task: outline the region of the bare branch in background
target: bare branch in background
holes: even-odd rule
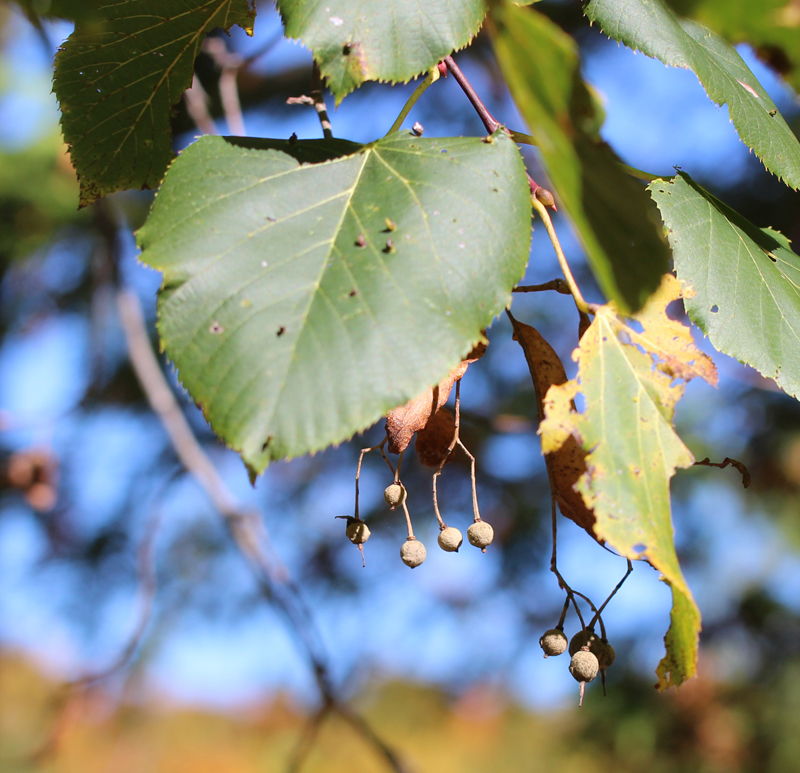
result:
[[[225,39],[218,37],[208,37],[203,44],[203,50],[211,56],[220,71],[219,86],[220,96],[229,134],[243,137],[246,133],[238,90],[237,79],[239,71],[245,62],[239,54],[228,50]]]
[[[217,134],[217,130],[208,108],[208,95],[199,80],[196,74],[193,77],[192,86],[184,92],[184,98],[186,105],[187,111],[199,130],[204,134]]]
[[[157,510],[147,523],[144,535],[137,550],[138,607],[137,622],[125,645],[111,664],[100,671],[90,672],[66,683],[57,699],[55,711],[56,716],[47,738],[29,757],[29,761],[39,763],[55,755],[73,718],[78,712],[81,700],[98,683],[118,674],[130,664],[139,650],[150,623],[157,590],[157,581],[155,559],[155,541],[161,522],[161,513]]]
[[[223,518],[236,545],[251,567],[263,597],[281,610],[305,651],[309,666],[314,674],[322,704],[343,717],[369,743],[375,747],[391,770],[402,773],[405,769],[394,751],[380,739],[366,721],[340,700],[332,683],[327,657],[310,613],[286,569],[271,549],[269,560],[267,554],[269,544],[260,513],[239,504],[195,436],[164,373],[151,344],[138,295],[119,286],[119,275],[115,270],[114,274],[117,284],[117,302],[130,360],[138,380],[152,408],[164,427],[180,462],[207,494]],[[115,267],[119,264],[119,239],[114,237],[106,241],[108,258]],[[96,206],[97,218],[110,218],[106,206]],[[107,235],[111,230],[106,228],[101,231]]]

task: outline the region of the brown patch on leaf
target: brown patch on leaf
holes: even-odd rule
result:
[[[597,539],[593,529],[595,522],[594,512],[585,505],[582,495],[574,489],[579,480],[586,472],[585,454],[570,429],[565,428],[563,440],[559,446],[550,450],[542,448],[555,496],[562,514],[587,531],[593,538]],[[540,423],[545,418],[545,400],[564,396],[574,410],[571,397],[566,392],[553,390],[549,395],[550,386],[566,384],[567,378],[563,364],[554,350],[535,328],[519,322],[509,313],[514,329],[514,339],[520,343],[530,370],[535,390],[538,416]]]
[[[448,450],[455,435],[455,419],[453,415],[447,408],[443,407],[431,416],[425,427],[418,431],[415,443],[415,449],[422,464],[431,467],[438,468],[448,455]],[[447,461],[451,461],[454,455],[452,451]]]
[[[463,377],[469,365],[481,357],[486,350],[487,342],[479,342],[461,363],[456,366],[438,385],[430,387],[417,397],[390,412],[386,419],[386,431],[389,439],[388,448],[389,453],[399,454],[407,448],[414,434],[425,427],[431,417],[437,413],[447,401],[454,384]]]

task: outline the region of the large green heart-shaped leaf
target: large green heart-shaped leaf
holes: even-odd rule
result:
[[[783,235],[770,229],[760,229],[732,210],[699,186],[686,174],[682,173],[670,180],[656,180],[650,186],[650,191],[662,214],[673,249],[677,275],[693,289],[695,294],[684,301],[690,317],[706,334],[717,349],[755,368],[763,375],[774,380],[789,394],[800,398],[800,259]]]
[[[680,684],[695,673],[701,616],[682,573],[675,550],[670,505],[670,480],[678,467],[689,467],[695,459],[671,426],[675,403],[682,395],[685,382],[697,376],[716,384],[716,371],[710,360],[695,348],[689,328],[667,317],[666,307],[679,296],[679,283],[669,274],[636,318],[642,331],[622,324],[613,305],[601,307],[572,356],[578,363],[577,379],[549,389],[545,399],[545,419],[540,426],[543,454],[557,451],[571,434],[576,437],[586,452],[586,473],[575,486],[596,518],[594,533],[627,558],[646,558],[661,574],[672,590],[673,602],[670,627],[665,638],[666,653],[657,670],[660,689]],[[586,406],[583,413],[576,413],[571,402],[578,392],[584,395]]]
[[[584,11],[590,20],[597,23],[608,36],[661,61],[668,65],[692,70],[698,77],[710,99],[719,105],[728,104],[731,119],[743,141],[750,146],[768,169],[793,188],[800,188],[800,144],[761,85],[733,47],[720,37],[696,22],[678,17],[660,0],[590,0]]]
[[[534,134],[556,192],[572,221],[601,289],[624,310],[640,308],[659,283],[668,266],[669,254],[657,213],[642,184],[625,174],[610,148],[595,136],[598,120],[590,94],[580,77],[578,52],[575,41],[542,14],[506,5],[493,9],[493,37],[497,58],[517,106]]]
[[[297,456],[341,442],[442,378],[481,337],[481,330],[510,302],[510,290],[524,272],[530,244],[530,198],[522,160],[512,140],[500,131],[484,142],[479,138],[419,139],[404,131],[365,146],[333,140],[289,142],[203,138],[182,153],[169,170],[146,225],[139,233],[143,261],[165,273],[159,304],[161,342],[216,432],[242,455],[251,472],[261,471],[272,460]]]
[[[338,101],[368,80],[404,82],[436,65],[440,59],[467,45],[478,31],[486,13],[486,0],[449,0],[442,2],[427,0],[315,0],[278,0],[278,7],[284,21],[287,36],[300,39],[312,52]]]
[[[158,187],[173,155],[171,144],[170,115],[172,107],[191,84],[194,62],[206,33],[215,28],[229,29],[235,23],[250,31],[255,13],[247,0],[126,0],[95,0],[97,15],[85,24],[79,22],[62,49],[56,55],[54,89],[62,110],[61,126],[81,185],[81,207],[117,190]]]

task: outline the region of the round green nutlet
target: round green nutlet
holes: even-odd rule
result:
[[[588,647],[590,651],[597,657],[600,657],[596,650],[601,641],[593,629],[583,629],[574,635],[570,641],[569,646],[569,653],[571,656],[584,647]]]
[[[400,552],[401,558],[406,565],[413,569],[422,564],[426,557],[427,552],[423,544],[414,538],[406,540],[401,547]]]
[[[353,544],[358,545],[364,544],[369,538],[371,533],[369,528],[365,522],[353,519],[348,525],[346,529],[346,534],[348,538]]]
[[[384,492],[384,497],[387,504],[393,510],[397,507],[402,505],[406,498],[407,494],[405,487],[400,483],[394,482],[387,487]]]
[[[446,527],[445,529],[441,530],[438,539],[438,543],[441,549],[447,552],[457,552],[463,541],[463,535],[456,527]]]
[[[557,656],[566,651],[568,644],[567,638],[562,629],[555,628],[547,631],[539,638],[539,643],[544,653],[544,657]]]
[[[494,532],[492,526],[483,520],[476,520],[468,529],[467,535],[469,543],[485,552],[486,548],[492,543],[494,536]]]
[[[587,649],[580,649],[572,657],[569,668],[570,672],[577,681],[587,683],[595,679],[599,671],[599,665],[598,658]]]

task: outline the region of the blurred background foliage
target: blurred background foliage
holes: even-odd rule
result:
[[[398,559],[405,524],[381,500],[389,474],[380,458],[367,457],[362,480],[362,512],[372,528],[365,569],[336,516],[350,513],[357,450],[380,439],[380,426],[338,449],[271,467],[252,489],[240,460],[219,445],[166,366],[193,429],[232,492],[263,519],[272,555],[286,567],[312,613],[336,686],[415,770],[426,771],[796,771],[800,757],[800,405],[752,371],[718,354],[720,389],[692,383],[678,410],[678,429],[698,459],[736,457],[748,465],[754,482],[746,492],[736,471],[701,468],[680,472],[673,485],[676,533],[681,559],[704,616],[700,677],[677,692],[659,695],[652,687],[668,620],[669,594],[648,566],[638,566],[604,615],[618,659],[608,673],[607,697],[592,683],[582,709],[564,659],[542,659],[537,638],[558,619],[562,600],[549,569],[550,535],[549,494],[535,430],[533,391],[524,360],[502,318],[491,327],[489,353],[465,377],[462,392],[466,444],[477,456],[481,510],[498,535],[486,556],[466,547],[456,556],[436,550],[429,473],[409,457],[404,475],[417,532],[430,549],[427,563],[412,573]],[[320,701],[296,630],[264,599],[211,502],[183,469],[131,370],[114,300],[118,285],[139,296],[152,332],[158,276],[137,265],[132,233],[143,221],[153,193],[130,191],[78,212],[78,189],[59,132],[50,83],[53,51],[71,31],[66,22],[46,21],[38,30],[13,5],[0,5],[0,759],[3,771],[268,771],[286,768]],[[603,97],[608,118],[602,133],[628,164],[665,176],[678,165],[751,220],[800,240],[798,197],[763,170],[689,72],[672,70],[609,42],[584,22],[578,2],[542,2],[536,5],[579,39],[586,77]],[[197,62],[198,77],[219,132],[227,132],[220,88],[224,62],[238,61],[237,83],[248,135],[319,137],[313,108],[285,104],[311,87],[308,51],[282,38],[272,3],[260,3],[255,37],[218,35]],[[673,5],[744,46],[739,49],[795,129],[800,123],[795,87],[800,46],[800,7],[795,0],[753,4],[674,0]],[[369,84],[331,112],[335,136],[366,142],[386,132],[414,85]],[[560,569],[573,585],[600,603],[622,574],[625,565],[561,518]],[[307,750],[305,771],[386,770],[375,748],[339,717],[331,716]],[[541,294],[514,298],[514,315],[542,330],[571,370],[578,323],[567,297]],[[483,133],[459,89],[447,78],[426,94],[412,113],[430,136]],[[521,128],[484,38],[457,58],[498,119]],[[465,529],[470,520],[469,468],[462,458],[446,468],[440,493],[447,522]],[[526,283],[545,282],[559,274],[547,240],[536,228]],[[582,285],[598,297],[564,215],[556,222]],[[142,544],[153,549],[155,593],[150,614],[142,617]],[[64,682],[113,666],[132,643],[131,658],[92,687],[67,693]],[[173,115],[176,151],[198,134],[184,99]],[[108,260],[109,237],[121,244],[118,263]],[[524,154],[539,180],[535,153]]]

